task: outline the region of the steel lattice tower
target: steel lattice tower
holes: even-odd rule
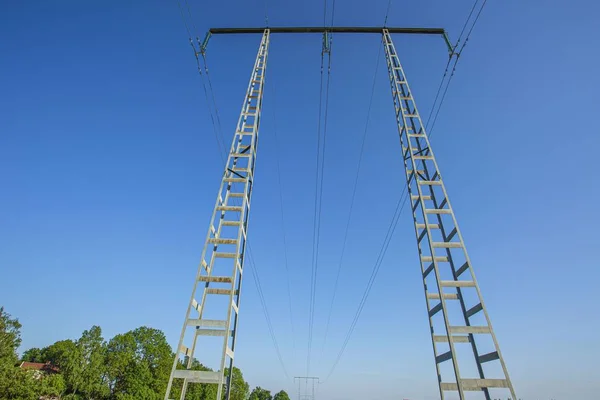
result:
[[[230,395],[230,383],[232,374],[244,263],[248,223],[253,183],[259,127],[269,43],[269,30],[265,29],[262,38],[245,97],[213,212],[202,255],[179,341],[164,400],[169,399],[174,379],[183,380],[180,400],[184,400],[188,384],[193,383],[210,383],[218,385],[217,399],[221,399],[223,385],[226,384],[226,400]],[[218,371],[197,371],[191,369],[199,336],[223,337],[223,343],[220,349],[221,361]],[[223,317],[220,319],[208,319],[205,315],[208,303],[216,297],[223,297],[227,299],[225,306],[216,312]],[[191,344],[187,346],[185,340],[191,336]],[[180,363],[180,358],[183,354],[185,363]],[[204,346],[203,351],[211,350],[209,346]],[[228,367],[228,377],[223,373]],[[195,297],[199,291],[202,297]]]
[[[209,383],[218,385],[217,400],[222,399],[222,387],[226,385],[225,400],[229,400],[248,223],[270,33],[377,33],[382,35],[408,191],[413,218],[441,399],[475,399],[467,391],[487,400],[507,395],[516,400],[516,396],[484,303],[471,263],[430,144],[391,37],[390,33],[419,34],[442,34],[451,53],[452,48],[443,28],[304,27],[300,28],[229,28],[211,29],[201,47],[204,52],[211,34],[242,33],[261,33],[262,37],[222,180],[182,330],[165,397],[168,400],[175,380],[183,381],[180,400],[184,399],[189,383]],[[192,369],[199,336],[223,337],[220,366],[217,371],[197,371]],[[226,305],[220,309],[222,319],[208,319],[205,315],[208,299],[226,297]]]

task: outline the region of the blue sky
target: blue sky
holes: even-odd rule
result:
[[[77,336],[94,323],[102,327],[106,338],[144,324],[163,330],[172,344],[177,340],[222,170],[202,87],[175,1],[125,2],[5,2],[0,18],[0,106],[0,303],[23,323],[23,349]],[[590,1],[508,1],[489,1],[460,62],[435,130],[433,145],[516,390],[523,399],[593,399],[600,389],[596,283],[600,277],[595,228],[600,221],[595,200],[600,194],[597,176],[598,119],[599,5]],[[272,36],[250,232],[253,253],[284,360],[290,375],[305,374],[321,38],[317,35]],[[312,375],[323,376],[328,372],[351,321],[404,183],[385,64],[379,66],[372,112],[341,282],[328,341],[323,348],[324,327],[345,226],[380,38],[376,36],[335,35],[333,45],[331,87]],[[412,223],[405,209],[355,333],[334,376],[318,389],[321,399],[435,399],[438,393]],[[236,361],[251,384],[296,393],[293,383],[282,374],[266,327],[254,281],[245,278]],[[230,141],[259,40],[257,35],[211,38],[208,59],[225,137]],[[394,37],[422,115],[428,115],[447,56],[440,37]],[[445,27],[455,40],[473,2],[464,0],[452,2],[393,2],[388,25]],[[199,35],[212,26],[262,26],[265,5],[262,1],[190,2]],[[321,25],[323,2],[311,0],[303,2],[268,2],[270,25]],[[361,2],[354,0],[336,2],[335,25],[381,25],[388,1]],[[279,147],[294,311],[294,336],[288,316],[276,166]]]

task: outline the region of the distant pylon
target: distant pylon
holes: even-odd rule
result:
[[[298,400],[316,400],[315,389],[315,384],[319,384],[319,377],[310,377],[304,376],[306,377],[294,377],[294,381],[298,380]],[[304,390],[302,390],[302,384],[304,381]],[[311,383],[309,386],[309,382]]]

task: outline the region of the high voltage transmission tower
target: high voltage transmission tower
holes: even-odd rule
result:
[[[319,377],[311,377],[305,376],[307,377],[294,377],[294,381],[298,380],[298,400],[316,400],[315,391],[315,384],[319,385]],[[308,385],[310,381],[311,385]],[[302,389],[304,385],[304,390]]]
[[[454,53],[444,29],[431,28],[301,27],[297,28],[229,28],[211,29],[201,45],[200,52],[204,53],[211,34],[260,33],[262,37],[225,168],[176,352],[164,400],[169,400],[172,388],[181,387],[180,400],[184,399],[188,385],[196,383],[216,384],[218,388],[216,400],[220,400],[225,385],[225,399],[229,400],[230,394],[251,199],[270,34],[275,33],[322,33],[327,44],[327,35],[333,33],[381,33],[388,71],[415,230],[441,399],[475,399],[468,392],[487,400],[508,395],[517,399],[496,338],[434,155],[391,37],[393,33],[442,35],[452,57]],[[210,350],[221,359],[217,371],[199,371],[194,369],[194,359],[199,337],[222,337],[221,345],[202,345],[202,361],[210,357]]]

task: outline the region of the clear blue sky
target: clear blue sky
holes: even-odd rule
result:
[[[101,2],[61,1],[4,1],[0,15],[0,302],[23,323],[23,349],[77,336],[95,323],[102,327],[106,338],[145,324],[163,330],[172,344],[177,340],[222,170],[199,77],[175,1]],[[598,243],[598,118],[600,7],[593,1],[489,1],[462,57],[435,130],[433,144],[517,393],[525,399],[594,399],[600,391],[597,282],[599,278]],[[252,247],[283,358],[290,375],[305,374],[319,78],[320,36],[274,36],[272,40],[250,231]],[[384,62],[380,64],[364,159],[339,295],[334,310],[330,335],[321,359],[325,321],[345,223],[379,42],[378,36],[336,35],[334,42],[313,364],[311,374],[324,376],[333,362],[358,303],[404,182]],[[360,322],[336,373],[318,392],[326,399],[435,399],[438,392],[411,218],[405,210]],[[212,37],[208,58],[224,133],[231,138],[259,40],[258,36]],[[250,384],[296,392],[281,372],[266,328],[254,281],[246,277],[236,360]],[[395,42],[422,113],[428,115],[447,56],[442,40],[436,37],[396,37]],[[397,1],[393,2],[388,25],[445,27],[455,40],[473,2]],[[191,0],[198,34],[203,35],[209,26],[261,26],[265,17],[263,1],[205,2]],[[322,25],[322,0],[274,2],[268,1],[270,25]],[[295,336],[292,340],[284,276],[276,166],[275,122],[280,144],[288,244],[292,283]],[[336,2],[336,25],[381,25],[388,0]]]

